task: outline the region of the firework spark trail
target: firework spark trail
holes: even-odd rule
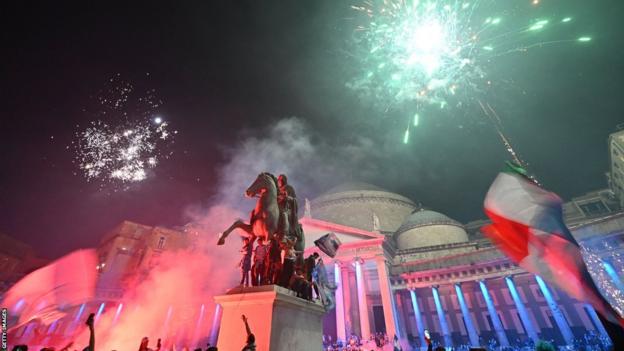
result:
[[[99,182],[101,188],[108,184],[126,186],[130,183],[142,181],[148,177],[148,170],[155,168],[162,158],[168,158],[172,153],[167,149],[177,131],[170,132],[168,123],[156,114],[156,109],[163,104],[157,96],[154,89],[147,90],[145,94],[137,96],[135,86],[120,79],[118,75],[110,80],[110,86],[99,93],[97,97],[98,104],[95,114],[96,120],[91,121],[86,128],[76,132],[76,139],[73,143],[76,153],[74,161],[82,172],[87,181]]]
[[[572,42],[589,42],[592,38],[583,36],[576,39],[542,41],[541,33],[558,25],[567,25],[572,21],[572,17],[557,18],[553,16],[531,19],[520,24],[494,12],[495,1],[447,0],[443,1],[398,0],[365,0],[359,5],[350,7],[362,15],[355,29],[353,38],[355,51],[353,55],[362,73],[348,82],[347,86],[359,94],[362,99],[371,101],[384,113],[394,109],[409,109],[419,113],[422,107],[437,105],[441,108],[448,106],[460,106],[478,101],[491,87],[487,68],[495,58],[519,52],[525,52],[533,48]],[[405,132],[404,143],[408,140],[410,126]],[[510,14],[506,9],[500,13]]]
[[[502,123],[499,116],[491,106],[487,103],[487,109],[483,102],[479,100],[478,102],[485,115],[492,124],[504,145],[506,149],[510,155],[516,163],[526,169],[526,164],[518,155],[515,151],[510,141],[506,136],[503,131]]]

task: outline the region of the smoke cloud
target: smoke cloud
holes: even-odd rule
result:
[[[259,172],[267,171],[277,175],[282,173],[288,175],[289,181],[295,188],[298,198],[315,197],[332,187],[344,182],[353,181],[365,181],[377,183],[380,177],[384,178],[384,183],[413,185],[427,179],[433,179],[434,175],[421,172],[418,177],[406,177],[399,167],[380,169],[384,165],[388,165],[387,158],[400,156],[401,150],[395,142],[380,142],[370,137],[354,134],[349,139],[333,140],[313,129],[302,119],[295,116],[281,120],[254,135],[250,135],[233,148],[225,150],[229,162],[220,169],[221,182],[216,198],[237,208],[245,207],[248,200],[244,200],[241,195],[245,188],[252,183]]]
[[[300,199],[305,196],[316,195],[330,187],[345,181],[373,179],[379,172],[377,164],[390,151],[385,145],[378,145],[371,139],[359,136],[346,143],[342,139],[340,148],[313,132],[301,118],[292,117],[281,120],[256,134],[244,130],[242,141],[234,147],[224,150],[227,162],[219,168],[219,181],[213,197],[208,201],[208,205],[194,204],[183,210],[187,224],[184,229],[196,239],[194,247],[186,250],[167,252],[160,257],[157,265],[148,272],[147,278],[125,288],[124,304],[117,314],[119,306],[109,306],[96,324],[98,347],[108,350],[137,348],[143,336],[150,337],[150,347],[155,347],[156,338],[164,339],[163,346],[167,348],[174,344],[194,348],[204,343],[210,333],[215,309],[213,297],[223,293],[229,288],[237,285],[240,275],[238,267],[240,243],[235,233],[229,237],[224,246],[216,246],[217,234],[227,228],[237,217],[247,220],[249,211],[254,207],[254,200],[243,197],[243,192],[255,179],[259,173],[266,171],[276,174],[287,174]],[[79,339],[86,343],[86,332]],[[386,172],[385,176],[392,177],[391,172]]]

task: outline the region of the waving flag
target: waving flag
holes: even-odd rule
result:
[[[322,251],[329,256],[333,258],[336,254],[339,247],[340,247],[341,243],[339,239],[335,233],[329,233],[324,235],[318,239],[314,241],[315,245]]]
[[[12,314],[18,315],[19,319],[16,326],[25,324],[32,320],[38,319],[44,324],[49,324],[65,316],[64,309],[90,300],[94,296],[97,274],[96,267],[98,258],[94,249],[75,251],[27,275],[10,288],[2,302],[2,306],[13,308]]]
[[[555,194],[542,189],[524,174],[518,174],[516,168],[514,173],[500,173],[491,186],[485,199],[484,206],[487,215],[493,223],[483,228],[483,232],[513,261],[526,270],[540,276],[578,300],[591,303],[606,319],[622,325],[622,319],[602,296],[593,281],[582,258],[580,248],[563,221],[562,208],[562,200]]]

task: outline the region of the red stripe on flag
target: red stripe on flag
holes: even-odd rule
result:
[[[510,259],[516,263],[520,263],[525,258],[529,255],[528,246],[531,234],[530,232],[531,228],[526,225],[511,221],[492,212],[485,208],[486,215],[491,218],[494,223],[483,227],[482,230],[486,236],[492,240],[500,250],[504,252]]]
[[[588,274],[582,274],[587,271],[578,246],[555,233],[545,233],[523,224],[508,219],[498,215],[485,208],[486,213],[494,223],[481,228],[484,234],[492,240],[499,250],[506,254],[511,260],[527,271],[541,276],[547,281],[556,285],[572,297],[580,301],[589,302],[608,319],[623,326],[624,321],[602,297]]]

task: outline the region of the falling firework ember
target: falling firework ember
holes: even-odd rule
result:
[[[583,248],[582,253],[589,272],[597,286],[605,298],[620,315],[620,316],[624,316],[624,294],[619,277],[609,274],[609,270],[610,266],[605,262],[595,253],[587,249]]]
[[[161,117],[157,115],[157,110],[162,104],[155,94],[155,90],[149,90],[143,95],[138,97],[132,84],[122,81],[117,76],[110,80],[111,86],[97,97],[98,107],[96,114],[97,119],[89,123],[88,127],[77,132],[74,144],[76,151],[75,162],[88,181],[98,181],[103,186],[107,184],[127,184],[141,181],[147,178],[149,170],[155,168],[162,158],[168,158],[171,154],[168,147],[177,131],[170,132],[168,123]]]
[[[492,1],[471,1],[367,0],[358,6],[351,6],[361,15],[354,34],[355,56],[360,74],[346,84],[363,98],[372,101],[384,112],[394,109],[411,109],[410,117],[423,106],[435,106],[442,108],[476,102],[493,85],[488,76],[488,67],[497,58],[514,53],[525,52],[529,49],[567,42],[588,42],[592,37],[584,36],[561,40],[545,40],[541,33],[553,26],[568,26],[574,19],[570,17],[554,18],[538,18],[519,22],[508,4],[497,13],[500,6]],[[404,140],[410,133],[406,131]]]

